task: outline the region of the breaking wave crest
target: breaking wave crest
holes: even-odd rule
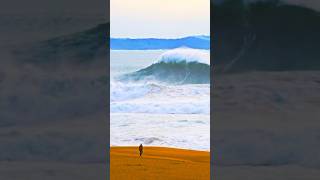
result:
[[[121,81],[143,81],[147,80],[158,81],[167,83],[180,84],[210,84],[210,56],[209,51],[192,49],[188,48],[177,48],[179,49],[170,50],[162,54],[156,62],[149,66],[132,73],[125,74],[118,79]]]

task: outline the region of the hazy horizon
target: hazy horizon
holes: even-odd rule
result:
[[[163,40],[168,39],[168,40],[171,39],[179,39],[189,37],[205,36],[210,37],[210,34],[202,34],[198,35],[199,34],[195,35],[189,35],[178,37],[164,38],[166,37],[133,37],[135,38],[127,37],[116,37],[110,36],[110,38],[115,39],[165,39]]]

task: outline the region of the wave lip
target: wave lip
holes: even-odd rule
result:
[[[210,55],[208,51],[192,49],[190,48],[180,48],[176,49],[170,50],[161,55],[156,62],[149,66],[145,68],[132,73],[126,74],[120,77],[120,81],[133,81],[152,80],[169,83],[178,84],[206,84],[210,83]]]
[[[158,63],[164,62],[165,63],[182,63],[180,62],[192,63],[190,62],[205,64],[210,65],[210,55],[208,51],[195,49],[187,48],[179,48],[171,50],[170,50],[163,53],[160,57],[158,61]]]

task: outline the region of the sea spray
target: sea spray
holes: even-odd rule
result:
[[[201,83],[205,79],[209,82],[209,51],[186,48],[178,48],[180,49],[149,51],[111,51],[110,66],[111,66],[110,85],[110,144],[116,146],[133,146],[141,143],[153,146],[162,146],[183,148],[201,150],[209,150],[210,128],[210,83]],[[207,70],[207,74],[202,70],[196,70],[200,73],[197,74],[195,69],[203,67]],[[190,74],[195,83],[190,82]]]

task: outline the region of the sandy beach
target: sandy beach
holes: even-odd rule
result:
[[[143,157],[139,157],[138,147],[111,147],[110,154],[110,179],[113,180],[127,179],[128,180],[160,179],[173,180],[179,179],[180,180],[195,180],[193,179],[202,180],[206,180],[210,179],[210,152],[203,151],[199,151],[180,149],[161,147],[144,147],[144,152],[142,156]]]

